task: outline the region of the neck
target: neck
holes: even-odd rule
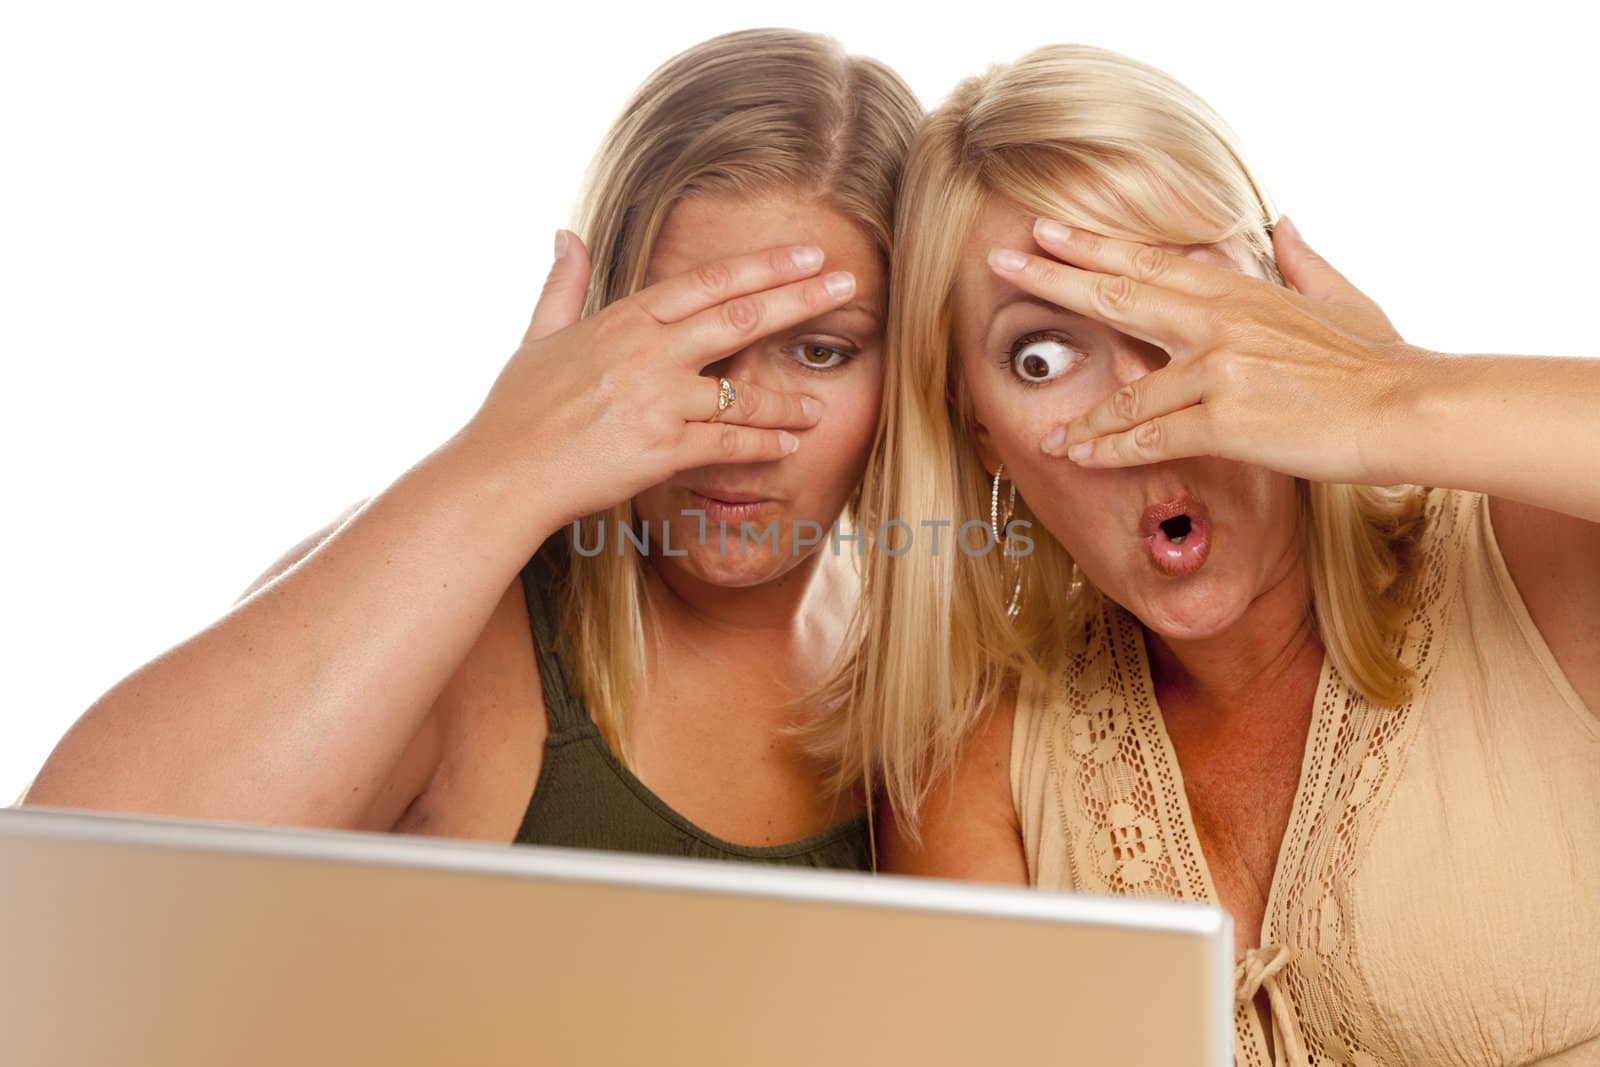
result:
[[[1152,680],[1158,691],[1170,693],[1182,703],[1219,716],[1235,715],[1274,705],[1268,697],[1300,679],[1302,672],[1319,669],[1323,650],[1312,616],[1310,581],[1302,554],[1296,546],[1286,553],[1266,587],[1235,622],[1222,632],[1195,640],[1170,640],[1145,629]]]

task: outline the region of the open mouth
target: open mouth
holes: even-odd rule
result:
[[[1188,514],[1182,514],[1173,518],[1162,521],[1158,526],[1168,541],[1175,545],[1182,545],[1192,530],[1192,522]]]
[[[1208,514],[1203,504],[1185,495],[1150,505],[1143,513],[1139,527],[1142,540],[1156,569],[1168,577],[1182,577],[1194,573],[1203,566],[1209,553],[1212,532]]]

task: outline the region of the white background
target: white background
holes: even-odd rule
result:
[[[1238,131],[1272,195],[1314,245],[1381,302],[1408,340],[1446,351],[1600,354],[1590,322],[1600,241],[1594,124],[1600,79],[1581,5],[1518,4],[1490,16],[1389,4],[1312,6],[1129,2],[872,6],[866,3],[535,4],[9,4],[0,20],[0,455],[4,476],[0,805],[18,795],[71,721],[123,675],[215,619],[279,553],[426,454],[469,417],[521,334],[583,169],[606,127],[639,80],[674,52],[714,33],[767,24],[822,30],[895,66],[931,107],[962,77],[1044,42],[1077,41],[1113,48],[1169,71],[1208,99]]]

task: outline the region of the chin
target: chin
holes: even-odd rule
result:
[[[797,561],[776,553],[768,546],[751,546],[748,552],[741,554],[737,536],[730,536],[726,553],[720,552],[714,533],[705,545],[693,544],[687,546],[685,555],[678,556],[676,546],[668,564],[708,584],[730,588],[744,588],[763,584],[778,577]]]
[[[1249,606],[1250,598],[1243,587],[1211,575],[1197,576],[1179,581],[1159,580],[1154,584],[1140,581],[1138,590],[1127,600],[1114,597],[1134,614],[1146,628],[1166,640],[1189,641],[1206,639],[1221,634],[1238,622]]]

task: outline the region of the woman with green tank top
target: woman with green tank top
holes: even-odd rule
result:
[[[894,191],[921,107],[895,73],[816,34],[762,29],[725,35],[686,50],[650,75],[615,122],[590,168],[575,231],[558,231],[555,260],[524,338],[471,420],[389,486],[286,554],[218,621],[127,677],[92,706],[56,746],[25,803],[835,867],[871,864],[865,797],[815,750],[814,695],[836,662],[860,593],[852,523],[883,394],[882,340]]]

